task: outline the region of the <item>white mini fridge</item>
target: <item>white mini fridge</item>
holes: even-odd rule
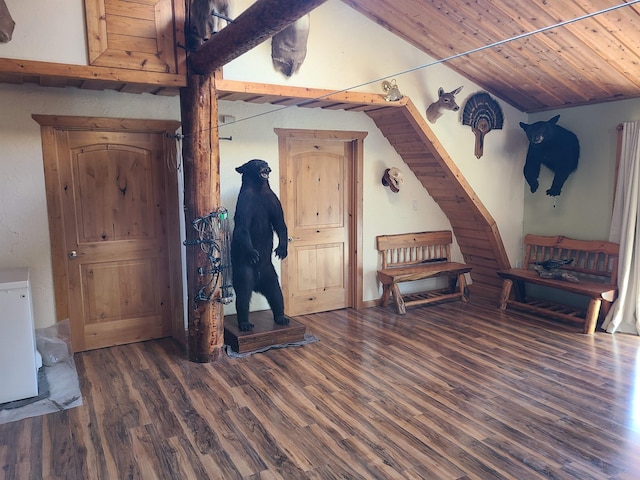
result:
[[[38,371],[34,322],[29,275],[29,271],[26,267],[8,270],[0,270],[0,403],[8,402],[38,396]]]

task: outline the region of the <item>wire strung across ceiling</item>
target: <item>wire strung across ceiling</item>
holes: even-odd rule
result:
[[[332,91],[326,94],[310,99],[302,99],[298,102],[275,108],[275,109],[238,119],[220,126],[220,128],[278,112],[301,104],[324,99],[333,95],[346,92],[378,82],[440,64],[485,50],[541,33],[600,15],[614,11],[621,8],[631,6],[640,2],[640,0],[630,0],[630,1],[602,9],[595,12],[589,13],[567,20],[559,22],[549,26],[543,27],[475,48],[405,70],[339,90]],[[201,131],[203,133],[211,129]]]

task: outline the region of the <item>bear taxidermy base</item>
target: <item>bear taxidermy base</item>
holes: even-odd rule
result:
[[[550,196],[560,196],[562,188],[569,175],[577,169],[580,149],[577,136],[572,132],[556,124],[561,115],[557,115],[547,121],[540,121],[529,125],[522,122],[519,125],[525,132],[529,141],[529,145],[524,170],[524,175],[532,193],[537,191],[539,184],[538,179],[541,165],[548,167],[555,175],[551,186],[545,193]]]
[[[234,217],[234,227],[231,244],[232,278],[233,287],[236,295],[236,308],[239,331],[250,331],[255,326],[249,322],[249,305],[253,291],[263,294],[269,304],[276,324],[285,325],[289,323],[289,319],[284,315],[284,301],[277,274],[271,259],[274,241],[273,237],[274,231],[278,238],[278,245],[275,250],[276,256],[283,260],[287,255],[287,229],[280,200],[271,189],[268,179],[271,169],[266,161],[254,159],[235,169],[243,176]]]

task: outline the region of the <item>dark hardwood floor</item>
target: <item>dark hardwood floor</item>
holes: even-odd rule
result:
[[[191,364],[173,341],[166,339],[76,354],[84,405],[79,408],[0,425],[0,464],[5,479],[313,479],[639,479],[640,471],[640,337],[599,333],[589,336],[579,333],[581,328],[510,311],[500,312],[495,305],[473,299],[469,304],[458,302],[413,308],[404,316],[394,315],[392,308],[374,308],[359,312],[347,310],[297,317],[319,341],[305,346],[274,350],[240,359],[225,358],[214,364]]]

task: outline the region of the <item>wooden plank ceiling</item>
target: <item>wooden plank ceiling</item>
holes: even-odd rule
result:
[[[342,0],[346,4],[438,60],[446,59],[445,64],[484,89],[524,112],[531,112],[631,98],[640,97],[640,3],[636,0],[497,0],[487,1],[451,0],[443,1],[391,0]],[[113,89],[127,92],[177,95],[180,87],[186,84],[184,75],[159,74],[114,68],[87,67],[4,59],[0,59],[0,83],[37,83],[47,86],[69,86],[92,89]],[[620,8],[531,35],[528,33],[617,6],[625,5]],[[514,37],[521,37],[516,40],[500,43]],[[457,85],[442,85],[451,89]],[[474,50],[470,55],[459,55]],[[484,47],[501,43],[489,49]]]
[[[477,1],[461,0],[433,1],[399,0],[342,0],[348,5],[436,59],[441,60],[474,50],[480,51],[445,61],[446,65],[521,111],[530,112],[640,97],[640,3],[630,4],[638,0],[505,0]],[[617,5],[626,5],[621,8],[531,35],[526,34],[610,8]],[[522,38],[485,49],[481,48],[518,36]],[[457,85],[444,85],[451,89]]]

